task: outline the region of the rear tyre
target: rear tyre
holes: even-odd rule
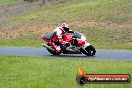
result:
[[[92,56],[95,55],[96,51],[94,47],[91,45],[90,45],[85,48],[81,48],[80,51],[84,54],[88,56]]]
[[[60,53],[56,53],[56,51],[53,51],[49,49],[46,49],[53,55],[60,55]],[[50,44],[46,44],[49,46],[50,46]]]

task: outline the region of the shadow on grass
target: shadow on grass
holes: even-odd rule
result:
[[[64,54],[60,55],[46,55],[52,57],[56,57],[69,58],[85,58],[86,59],[91,58],[95,58],[97,56],[87,56],[83,55],[79,54],[81,55],[72,54],[72,55],[67,54]]]

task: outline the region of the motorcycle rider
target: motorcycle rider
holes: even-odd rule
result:
[[[61,53],[61,49],[65,49],[68,45],[69,47],[69,43],[63,40],[63,38],[68,32],[69,34],[69,25],[68,24],[64,22],[65,23],[60,24],[62,25],[58,27],[54,30],[53,36],[52,34],[51,41],[52,43],[50,44],[52,44],[56,51],[56,53]],[[60,44],[61,45],[56,45],[55,43],[57,40]],[[73,32],[72,30],[71,32]]]

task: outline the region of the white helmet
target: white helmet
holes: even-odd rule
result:
[[[63,22],[61,26],[65,32],[69,31],[69,25],[68,24],[64,22],[64,24]]]

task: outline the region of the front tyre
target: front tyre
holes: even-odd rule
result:
[[[84,54],[88,56],[92,56],[95,55],[96,51],[94,47],[91,45],[90,45],[85,48],[81,48],[80,51]]]
[[[53,55],[60,55],[60,53],[56,53],[56,51],[53,51],[47,48],[48,52],[49,52]],[[50,44],[47,44],[47,45],[51,47]]]

